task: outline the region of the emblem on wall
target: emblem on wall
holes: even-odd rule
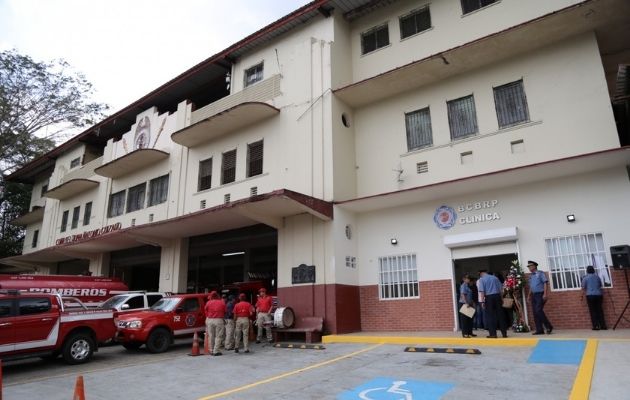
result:
[[[447,230],[454,226],[456,222],[457,216],[455,210],[451,207],[443,205],[436,209],[433,219],[436,225],[441,229]]]
[[[134,139],[134,150],[145,148],[149,147],[150,139],[150,131],[151,129],[149,117],[146,116],[140,120],[136,127]]]

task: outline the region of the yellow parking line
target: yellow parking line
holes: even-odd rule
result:
[[[363,336],[341,335],[328,335],[322,337],[322,343],[369,343],[392,344],[407,345],[426,344],[437,345],[435,344],[470,346],[515,347],[523,346],[530,347],[534,347],[538,342],[538,338],[518,338],[514,337],[490,339],[484,338],[467,338],[445,337],[417,337],[413,336],[403,337],[394,336],[390,337],[382,336]]]
[[[199,400],[206,400],[219,398],[225,396],[241,391],[247,390],[257,386],[265,384],[284,378],[303,372],[320,367],[366,352],[370,351],[377,347],[381,346],[383,344],[377,344],[367,348],[329,360],[312,365],[265,379],[260,381],[249,384],[205,397],[198,399]]]
[[[586,400],[589,398],[592,379],[598,344],[598,339],[588,339],[576,377],[573,386],[569,399],[570,400]]]

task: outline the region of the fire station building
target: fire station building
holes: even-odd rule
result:
[[[624,269],[614,269],[609,247],[630,244],[630,127],[630,3],[623,0],[550,0],[539,2],[504,0],[315,0],[216,54],[8,176],[10,181],[32,184],[31,211],[12,222],[26,227],[23,255],[1,261],[42,273],[77,274],[84,272],[123,278],[131,288],[193,293],[238,282],[265,280],[277,294],[280,304],[292,307],[297,316],[324,316],[326,332],[446,330],[457,329],[457,288],[463,275],[483,269],[504,273],[513,260],[536,260],[551,282],[551,297],[545,309],[555,328],[591,328],[587,306],[581,298],[580,281],[588,265],[593,265],[605,283],[604,310],[611,326],[629,298]]]

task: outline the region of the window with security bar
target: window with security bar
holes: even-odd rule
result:
[[[398,299],[419,298],[419,286],[416,259],[416,254],[405,254],[401,255],[388,256],[379,258],[379,299]]]
[[[152,179],[149,183],[149,191],[148,206],[152,206],[166,202],[168,194],[169,176],[168,174],[157,178]]]
[[[510,83],[494,88],[494,96],[499,128],[504,128],[508,127],[529,121],[528,107],[522,80]]]
[[[222,154],[221,179],[221,184],[225,184],[230,183],[235,181],[236,163],[236,149]]]
[[[474,135],[478,132],[475,104],[473,95],[468,96],[453,100],[447,102],[448,120],[452,141]]]
[[[612,283],[610,275],[610,269],[606,262],[606,250],[602,233],[590,233],[567,236],[562,236],[545,239],[547,259],[550,271],[550,285],[555,290],[577,290],[581,288],[581,282],[586,273],[587,266],[592,265],[600,278],[604,287],[611,287]]]
[[[383,47],[390,45],[389,37],[388,24],[387,23],[375,27],[361,34],[361,42],[362,54],[364,55],[371,52]]]
[[[431,28],[431,19],[429,7],[427,6],[421,9],[413,11],[399,18],[399,22],[401,35],[401,40]]]
[[[205,190],[211,188],[212,168],[212,163],[213,159],[211,158],[199,162],[198,190],[199,191]]]
[[[406,131],[407,139],[408,151],[410,151],[430,146],[433,144],[432,137],[432,132],[430,112],[429,107],[405,114]]]
[[[463,14],[466,14],[487,6],[497,2],[500,0],[461,0]]]
[[[130,188],[129,188],[128,192],[127,201],[127,213],[139,210],[144,208],[145,203],[146,183],[143,183]]]
[[[262,174],[263,172],[263,140],[254,143],[248,144],[247,165],[247,177],[250,177]]]
[[[261,63],[256,65],[245,70],[244,79],[244,86],[247,87],[253,84],[262,80],[263,79],[264,65],[265,64]]]

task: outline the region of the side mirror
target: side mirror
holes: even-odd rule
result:
[[[121,306],[121,310],[125,310],[130,309],[130,308],[129,304],[124,304]]]
[[[177,312],[175,313],[183,313],[184,311],[183,307],[177,307],[175,311]]]

